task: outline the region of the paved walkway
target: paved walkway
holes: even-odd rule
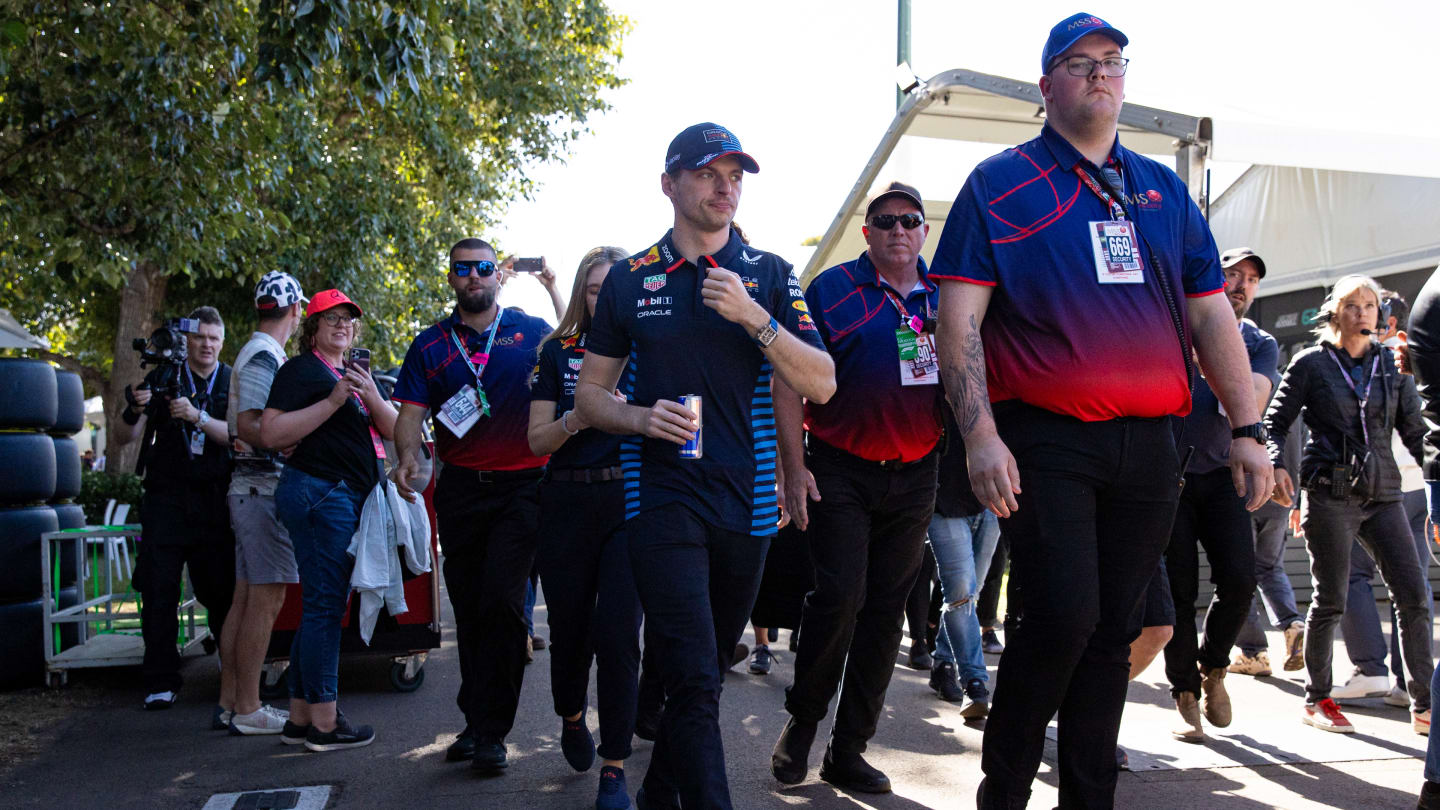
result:
[[[191,660],[186,669],[187,686],[180,705],[168,712],[142,712],[138,671],[97,671],[72,675],[74,687],[99,690],[98,705],[65,721],[56,742],[36,758],[0,777],[0,806],[59,808],[202,808],[216,794],[295,786],[329,786],[329,807],[384,808],[424,805],[526,810],[593,807],[596,773],[573,774],[558,751],[559,723],[550,710],[547,652],[527,672],[520,716],[510,739],[511,768],[501,778],[477,778],[467,768],[443,762],[443,750],[460,726],[453,700],[458,680],[452,633],[447,632],[444,647],[429,658],[424,685],[412,695],[390,692],[385,661],[348,660],[341,666],[342,707],[351,717],[377,727],[378,741],[367,749],[316,755],[278,744],[274,738],[237,738],[206,730],[217,676],[213,657]],[[1303,672],[1265,680],[1233,675],[1228,679],[1236,708],[1236,722],[1202,747],[1175,742],[1168,735],[1172,712],[1159,662],[1132,684],[1121,738],[1136,771],[1121,775],[1117,803],[1124,808],[1413,808],[1420,784],[1424,739],[1410,732],[1407,713],[1370,699],[1348,710],[1360,733],[1345,736],[1323,733],[1300,724]],[[892,777],[896,793],[880,797],[843,794],[816,778],[823,742],[813,751],[810,779],[783,791],[768,773],[769,752],[785,718],[781,703],[793,662],[782,636],[780,662],[767,678],[734,672],[728,677],[721,709],[731,788],[736,808],[973,808],[983,729],[963,725],[956,706],[935,699],[923,674],[898,666],[869,757]],[[1032,808],[1051,808],[1056,802],[1052,744],[1035,787]],[[638,740],[629,768],[632,794],[649,760],[650,744]],[[227,798],[209,807],[233,805]],[[543,626],[543,606],[535,618]]]

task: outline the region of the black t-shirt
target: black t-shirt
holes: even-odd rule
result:
[[[554,417],[559,418],[565,411],[574,409],[574,396],[579,371],[585,352],[585,335],[573,336],[548,340],[544,343],[531,380],[531,401],[553,401],[555,405]],[[618,466],[621,436],[607,433],[593,428],[587,428],[568,438],[565,443],[550,456],[549,465],[550,469],[582,469]]]
[[[231,468],[231,450],[227,443],[214,441],[206,436],[203,454],[192,458],[190,451],[191,437],[201,429],[193,424],[169,416],[168,405],[161,405],[149,418],[154,430],[153,442],[146,461],[145,478],[147,486],[174,486],[220,482],[228,484]],[[231,368],[222,361],[209,378],[197,377],[186,367],[177,375],[180,394],[222,424],[226,422]]]
[[[344,481],[358,492],[368,493],[379,480],[378,464],[369,430],[370,420],[362,410],[358,399],[354,396],[312,432],[302,439],[286,464],[310,475],[332,481]],[[328,397],[338,379],[327,365],[311,351],[289,359],[277,372],[266,407],[288,412],[301,410]]]
[[[935,512],[944,517],[969,517],[980,513],[984,508],[975,497],[969,480],[965,445],[948,403],[943,408],[945,437],[941,440],[944,451],[939,461],[939,470]]]

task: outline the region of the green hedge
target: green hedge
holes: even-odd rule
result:
[[[114,474],[98,471],[82,471],[82,482],[80,494],[74,501],[84,509],[87,524],[99,524],[104,517],[108,501],[113,498],[119,503],[132,505],[131,516],[135,515],[143,493],[142,479],[132,473],[126,472]]]

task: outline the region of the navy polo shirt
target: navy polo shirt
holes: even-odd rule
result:
[[[540,349],[540,356],[531,380],[531,401],[548,401],[554,403],[554,418],[560,418],[562,414],[574,408],[574,393],[586,348],[586,336],[582,334],[546,340]],[[618,466],[621,437],[592,428],[585,428],[567,439],[550,457],[549,469],[585,469]]]
[[[600,291],[586,351],[610,358],[629,358],[619,385],[631,403],[648,408],[661,399],[678,401],[686,394],[701,394],[703,459],[681,459],[679,444],[635,435],[622,440],[621,465],[625,472],[626,519],[663,505],[680,502],[707,523],[720,529],[762,536],[773,534],[780,514],[775,490],[777,447],[771,386],[772,366],[744,327],[726,320],[702,303],[701,286],[705,272],[679,255],[669,231],[654,247],[613,265]],[[700,259],[704,267],[717,266],[739,274],[748,292],[783,326],[808,344],[824,349],[790,264],[774,255],[745,245],[732,231],[728,244],[713,256]]]
[[[837,386],[834,396],[824,405],[806,401],[804,424],[813,437],[862,458],[874,461],[898,460],[908,462],[923,457],[933,450],[941,434],[941,385],[902,386],[897,331],[903,325],[900,311],[886,290],[903,300],[906,313],[931,321],[938,310],[938,290],[929,280],[924,258],[917,260],[921,283],[913,290],[899,292],[879,277],[867,251],[856,260],[824,270],[810,284],[804,295],[820,334],[835,363]]]
[[[1099,283],[1089,223],[1111,220],[1109,208],[1075,173],[1080,165],[1099,172],[1047,123],[1039,137],[985,160],[972,171],[949,213],[932,265],[930,279],[947,279],[995,287],[981,328],[990,401],[1017,400],[1087,421],[1187,414],[1191,406],[1184,357],[1156,272],[1164,272],[1188,337],[1187,309],[1179,296],[1198,297],[1223,292],[1224,284],[1218,254],[1208,226],[1177,175],[1166,166],[1125,149],[1117,139],[1108,162],[1122,173],[1124,205],[1138,232],[1143,284]],[[1163,266],[1153,267],[1151,251]]]
[[[539,344],[552,329],[545,321],[507,307],[483,334],[463,324],[456,309],[449,317],[421,332],[410,344],[391,399],[424,407],[437,414],[441,405],[467,385],[475,385],[475,376],[456,346],[451,334],[458,334],[468,354],[484,352],[491,329],[498,329],[481,381],[492,411],[458,439],[436,419],[434,425],[437,455],[442,462],[473,470],[510,470],[529,469],[545,465],[546,457],[536,457],[529,449],[527,437],[530,395],[529,381],[535,365]]]
[[[1193,396],[1193,409],[1185,419],[1184,444],[1195,446],[1195,453],[1188,468],[1188,472],[1201,473],[1210,472],[1228,466],[1228,455],[1232,439],[1230,418],[1220,413],[1220,404],[1217,397],[1204,378],[1200,376],[1196,380]],[[1240,320],[1239,327],[1249,358],[1251,371],[1263,375],[1270,380],[1272,394],[1281,377],[1278,368],[1279,348],[1276,340],[1249,320]]]

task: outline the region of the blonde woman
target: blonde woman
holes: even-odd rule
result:
[[[1400,474],[1391,450],[1391,432],[1398,430],[1408,451],[1422,464],[1424,426],[1420,417],[1421,405],[1413,380],[1397,373],[1391,351],[1371,339],[1383,320],[1381,288],[1367,276],[1351,275],[1340,279],[1328,294],[1317,317],[1317,344],[1294,357],[1282,378],[1265,418],[1280,499],[1293,502],[1297,486],[1305,490],[1300,518],[1310,559],[1315,593],[1308,611],[1304,658],[1309,675],[1303,723],[1325,730],[1346,733],[1355,731],[1331,698],[1333,633],[1345,609],[1352,542],[1356,537],[1376,561],[1398,607],[1401,645],[1406,667],[1413,674],[1408,683],[1413,728],[1419,734],[1429,734],[1432,662],[1424,583],[1402,501]],[[1303,420],[1309,432],[1298,471],[1283,468],[1286,434],[1297,417]]]

